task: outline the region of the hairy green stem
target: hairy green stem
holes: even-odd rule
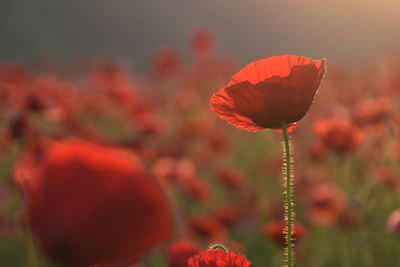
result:
[[[293,256],[292,235],[292,224],[294,219],[294,215],[292,197],[292,168],[291,147],[287,130],[287,125],[284,123],[282,123],[282,129],[284,140],[284,147],[283,151],[285,156],[284,161],[284,168],[283,168],[285,184],[284,185],[286,191],[285,194],[286,198],[285,199],[285,212],[286,212],[285,216],[286,226],[285,231],[286,235],[285,235],[287,246],[286,251],[285,249],[287,267],[292,267],[294,264]]]

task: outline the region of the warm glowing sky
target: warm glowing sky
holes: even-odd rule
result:
[[[303,54],[312,57],[345,57],[360,58],[366,55],[375,54],[385,48],[400,50],[400,0],[394,0],[200,0],[73,0],[65,1],[43,0],[28,1],[18,0],[0,0],[0,59],[33,59],[41,55],[56,55],[66,57],[76,54],[87,55],[98,55],[102,54],[125,57],[132,60],[138,65],[142,65],[147,61],[155,48],[165,45],[171,45],[183,48],[186,44],[187,31],[194,26],[207,26],[217,33],[220,51],[238,56],[245,61],[274,54],[283,53]]]

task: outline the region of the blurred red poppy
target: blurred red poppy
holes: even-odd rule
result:
[[[202,239],[209,241],[221,241],[225,239],[227,235],[227,231],[225,227],[218,219],[211,215],[203,214],[205,215],[192,215],[187,218],[187,222],[190,229],[192,235],[197,238]]]
[[[393,211],[388,218],[386,224],[386,229],[390,232],[392,232],[399,236],[400,236],[400,209],[397,209]]]
[[[315,123],[314,128],[316,134],[320,141],[327,147],[336,152],[341,153],[350,152],[362,144],[365,140],[365,135],[351,120],[343,118],[337,118],[334,117],[322,120]]]
[[[119,149],[77,140],[66,140],[50,144],[46,147],[42,158],[37,161],[36,168],[30,174],[23,162],[17,166],[15,173],[17,182],[25,195],[28,220],[36,246],[47,258],[56,263],[65,266],[86,266],[96,264],[104,265],[129,263],[136,261],[153,246],[168,239],[173,234],[174,222],[168,202],[162,189],[144,168],[136,156],[128,152]]]
[[[388,118],[389,118],[392,112],[392,104],[389,98],[385,97],[380,97],[380,98],[364,100],[357,104],[354,109],[354,117],[356,122],[360,124],[375,124],[383,122]]]
[[[400,182],[398,172],[397,172],[393,169],[386,167],[378,167],[380,168],[375,168],[374,173],[374,175],[372,175],[372,178],[375,182],[388,187],[389,188],[394,189],[396,190],[400,188]]]
[[[224,225],[227,227],[229,227],[236,223],[240,218],[242,212],[241,211],[239,207],[233,204],[226,204],[222,206],[213,211],[213,215]]]
[[[201,252],[201,249],[195,244],[187,240],[183,240],[170,246],[168,250],[168,266],[171,267],[186,267],[188,262],[188,259],[192,257]]]
[[[154,59],[154,68],[153,72],[155,77],[164,77],[176,74],[179,70],[180,66],[180,62],[179,57],[177,52],[174,48],[170,47],[166,47],[158,50]]]
[[[339,217],[339,225],[344,228],[353,229],[359,226],[362,220],[362,216],[361,212],[357,209],[348,207],[342,211]]]
[[[206,181],[201,179],[199,177],[197,178],[182,180],[180,184],[180,187],[187,196],[192,198],[195,200],[202,202],[207,202],[208,200],[212,200],[214,197],[213,193],[211,188]]]
[[[311,160],[315,161],[319,161],[323,159],[326,155],[327,150],[326,146],[322,143],[318,141],[316,142],[315,142],[308,147],[308,154]]]
[[[197,58],[206,58],[211,55],[212,50],[214,45],[214,38],[213,33],[206,29],[198,29],[194,31],[192,35],[191,42],[192,49]]]
[[[250,131],[256,131],[265,128],[281,128],[282,123],[290,124],[299,121],[306,113],[310,107],[317,92],[318,88],[326,70],[325,59],[321,60],[315,60],[301,56],[282,55],[259,60],[251,63],[242,69],[240,72],[233,76],[232,81],[211,97],[211,107],[218,115],[221,119],[225,120],[235,126]]]
[[[246,177],[244,173],[240,170],[236,168],[230,167],[232,168],[225,167],[227,168],[221,168],[216,171],[216,175],[221,182],[229,189],[233,190],[235,189],[239,189],[243,184],[246,179]]]
[[[203,251],[199,254],[189,259],[187,267],[251,267],[251,261],[247,260],[245,256],[240,254],[236,255],[236,254],[230,251],[226,252],[220,249],[208,249],[210,250]]]
[[[315,186],[308,197],[307,218],[313,223],[318,225],[329,226],[337,223],[340,217],[343,212],[347,207],[348,201],[346,194],[341,190],[335,186],[331,184],[326,183]]]
[[[30,76],[29,70],[25,66],[18,63],[11,63],[5,64],[7,63],[2,63],[0,66],[0,81],[6,83],[11,83],[18,84],[27,82],[29,80]]]

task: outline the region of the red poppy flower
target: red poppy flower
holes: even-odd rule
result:
[[[145,170],[138,159],[133,154],[117,149],[77,140],[67,140],[51,144],[46,147],[42,158],[38,160],[36,167],[30,174],[24,166],[17,166],[16,173],[16,179],[25,194],[28,220],[36,246],[45,256],[55,263],[65,266],[86,266],[96,264],[123,264],[136,261],[146,252],[155,245],[171,237],[174,227],[173,217],[165,195],[162,189],[153,178]]]
[[[325,59],[321,60],[313,60],[305,57],[284,55],[263,59],[250,63],[234,76],[228,86],[222,88],[218,93],[213,95],[211,99],[211,107],[218,115],[221,119],[225,120],[238,128],[242,128],[251,131],[255,131],[265,128],[280,128],[282,123],[290,124],[299,121],[306,113],[310,107],[316,94],[320,83],[326,70],[325,63]]]
[[[229,251],[225,252],[220,249],[208,249],[210,250],[203,251],[199,254],[189,259],[187,267],[251,267],[251,261],[247,260],[245,256],[240,254],[236,255],[235,253]]]
[[[192,257],[201,252],[201,250],[198,246],[191,242],[186,240],[184,240],[170,246],[168,250],[168,266],[171,267],[186,267],[187,265],[188,259]]]

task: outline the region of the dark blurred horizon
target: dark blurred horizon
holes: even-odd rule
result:
[[[10,0],[1,0],[0,5],[0,60],[26,61],[31,62],[43,57],[48,57],[60,60],[76,57],[88,58],[102,56],[127,60],[137,69],[144,69],[150,64],[154,51],[162,46],[173,46],[184,54],[188,54],[188,35],[193,28],[204,27],[216,33],[218,55],[234,55],[241,63],[278,54],[292,54],[303,55],[314,58],[344,58],[355,61],[371,58],[385,50],[400,51],[400,17],[398,13],[400,2],[393,0],[374,1],[370,0],[336,0],[331,2],[314,0],[270,1],[260,0],[244,1],[240,0],[218,1],[205,0],[201,1],[175,0],[164,1],[150,0],[114,0],[75,0],[65,1],[43,0],[32,1]]]

